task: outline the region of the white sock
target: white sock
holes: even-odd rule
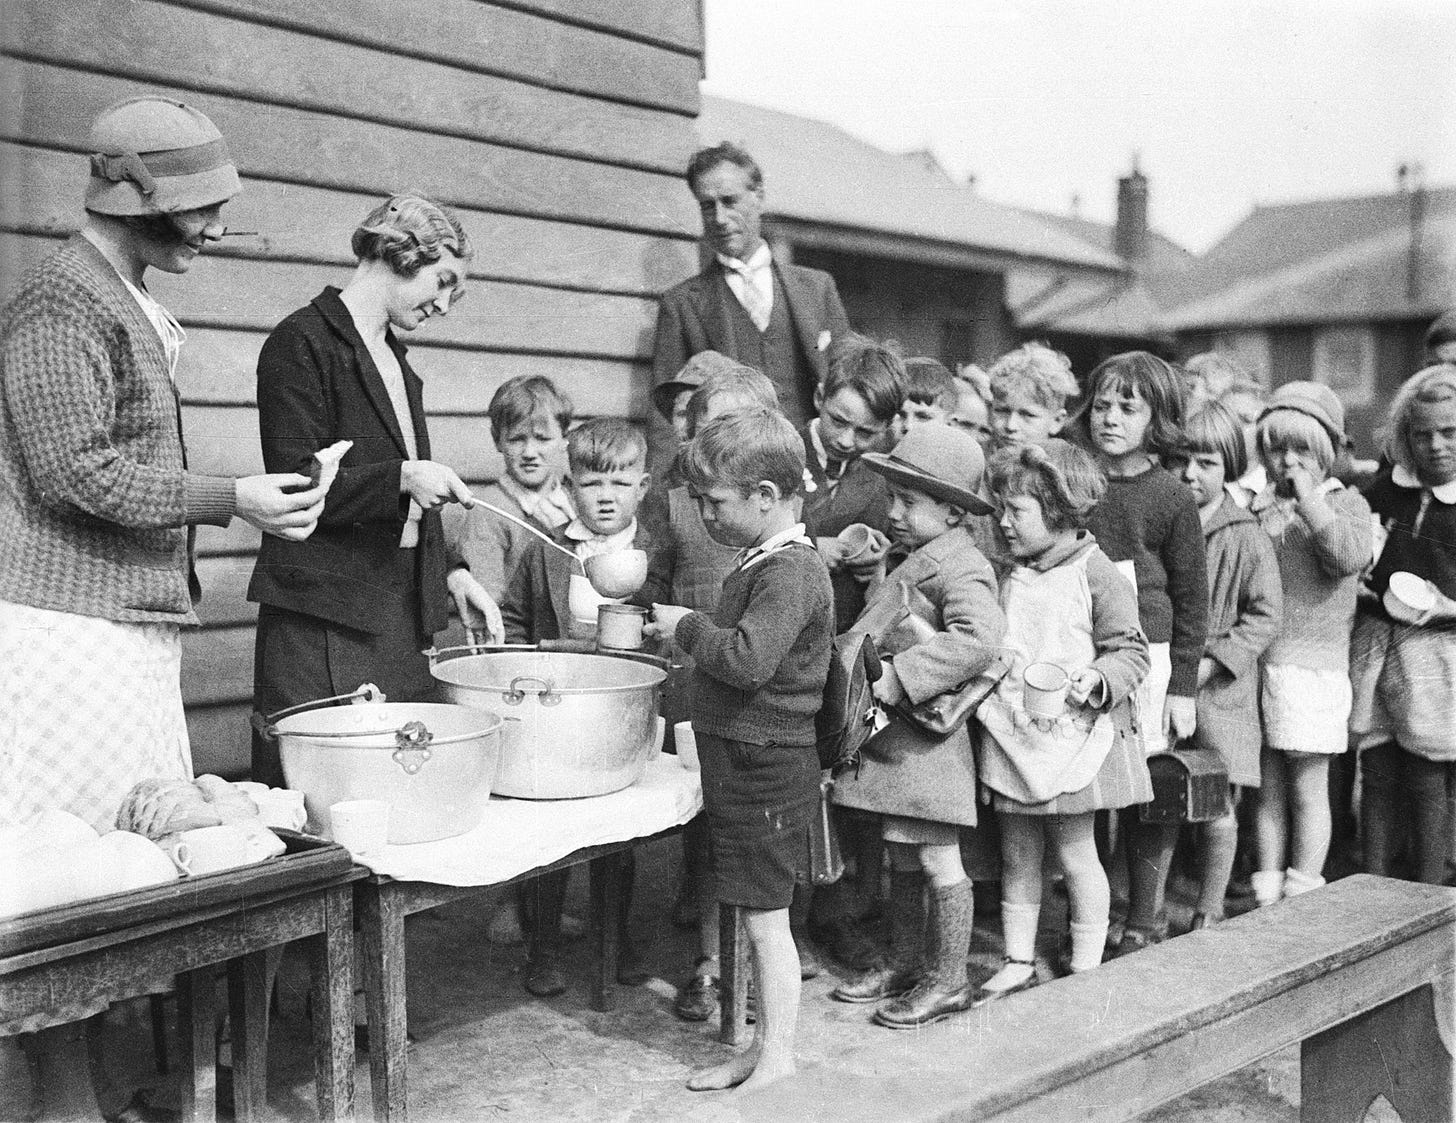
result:
[[[1039,905],[1009,902],[1002,900],[1002,924],[1006,955],[1011,959],[1026,962],[1034,961],[1036,937],[1039,915]]]
[[[1281,870],[1260,870],[1251,874],[1251,882],[1257,905],[1263,906],[1275,903],[1283,897],[1286,874]]]
[[[1293,897],[1323,886],[1327,883],[1323,877],[1306,874],[1296,869],[1290,868],[1284,873],[1283,894],[1286,898]]]
[[[1107,920],[1098,922],[1080,923],[1073,921],[1070,926],[1072,941],[1072,951],[1070,965],[1073,972],[1087,971],[1099,966],[1102,960],[1109,925]]]

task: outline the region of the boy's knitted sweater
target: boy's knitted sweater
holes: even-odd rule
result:
[[[1087,526],[1109,559],[1115,562],[1133,560],[1137,584],[1139,618],[1149,644],[1170,643],[1171,675],[1167,694],[1188,698],[1196,695],[1198,665],[1204,651],[1208,607],[1207,576],[1204,539],[1196,504],[1187,488],[1162,467],[1155,466],[1135,476],[1110,478],[1107,493],[1092,513]]]
[[[796,543],[733,571],[724,581],[718,608],[712,617],[694,611],[678,624],[675,642],[695,660],[692,718],[694,728],[723,737],[755,744],[811,745],[816,741],[815,716],[821,706],[833,635],[833,598],[826,564],[812,547]]]
[[[1371,560],[1373,539],[1370,507],[1360,493],[1330,479],[1322,488],[1324,504],[1308,507],[1312,515],[1307,518],[1299,513],[1306,505],[1276,499],[1270,486],[1252,501],[1250,510],[1273,541],[1283,588],[1283,627],[1264,657],[1265,663],[1294,665],[1314,669],[1346,672],[1359,576]]]

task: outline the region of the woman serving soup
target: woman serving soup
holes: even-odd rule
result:
[[[416,194],[400,194],[375,208],[352,234],[357,268],[342,290],[331,286],[281,323],[266,341],[259,356],[257,393],[264,460],[274,470],[307,470],[314,454],[341,440],[353,442],[341,460],[315,534],[307,542],[264,541],[247,594],[260,604],[254,667],[255,708],[264,715],[304,701],[346,693],[368,680],[396,702],[428,696],[433,684],[423,650],[447,619],[446,563],[439,509],[449,502],[474,503],[471,492],[453,469],[432,460],[420,382],[396,333],[413,331],[432,317],[445,315],[461,297],[472,246],[458,220],[436,202]],[[284,784],[276,743],[254,736],[251,779],[275,785]]]

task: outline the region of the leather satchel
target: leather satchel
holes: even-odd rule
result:
[[[944,737],[964,726],[976,709],[996,688],[1011,666],[1010,653],[998,653],[987,667],[958,686],[917,704],[904,701],[895,705],[894,711],[933,736]],[[927,597],[901,582],[901,605],[896,617],[889,625],[889,634],[901,640],[894,646],[900,650],[931,638],[938,630],[933,620],[938,614]]]
[[[954,732],[962,727],[986,698],[992,694],[1011,666],[1009,657],[998,653],[988,667],[959,686],[917,704],[902,701],[894,707],[896,712],[930,734],[942,737]]]

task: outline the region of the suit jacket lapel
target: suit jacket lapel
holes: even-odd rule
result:
[[[784,268],[775,260],[773,270],[786,297],[786,312],[793,327],[794,333],[805,356],[812,357],[818,353],[817,339],[811,336],[818,323],[805,312],[813,306],[814,294],[807,282],[801,279],[802,273]]]
[[[314,302],[331,325],[353,348],[360,382],[366,396],[374,408],[383,427],[393,440],[402,457],[409,458],[409,453],[390,398],[382,377],[346,306],[342,303],[337,290],[330,286]],[[405,381],[412,416],[415,420],[417,435],[421,429],[420,418],[415,417],[416,404],[419,398],[418,392],[410,394],[411,376],[403,361],[402,347],[394,351],[406,372]],[[387,341],[391,340],[391,334],[386,334]]]

